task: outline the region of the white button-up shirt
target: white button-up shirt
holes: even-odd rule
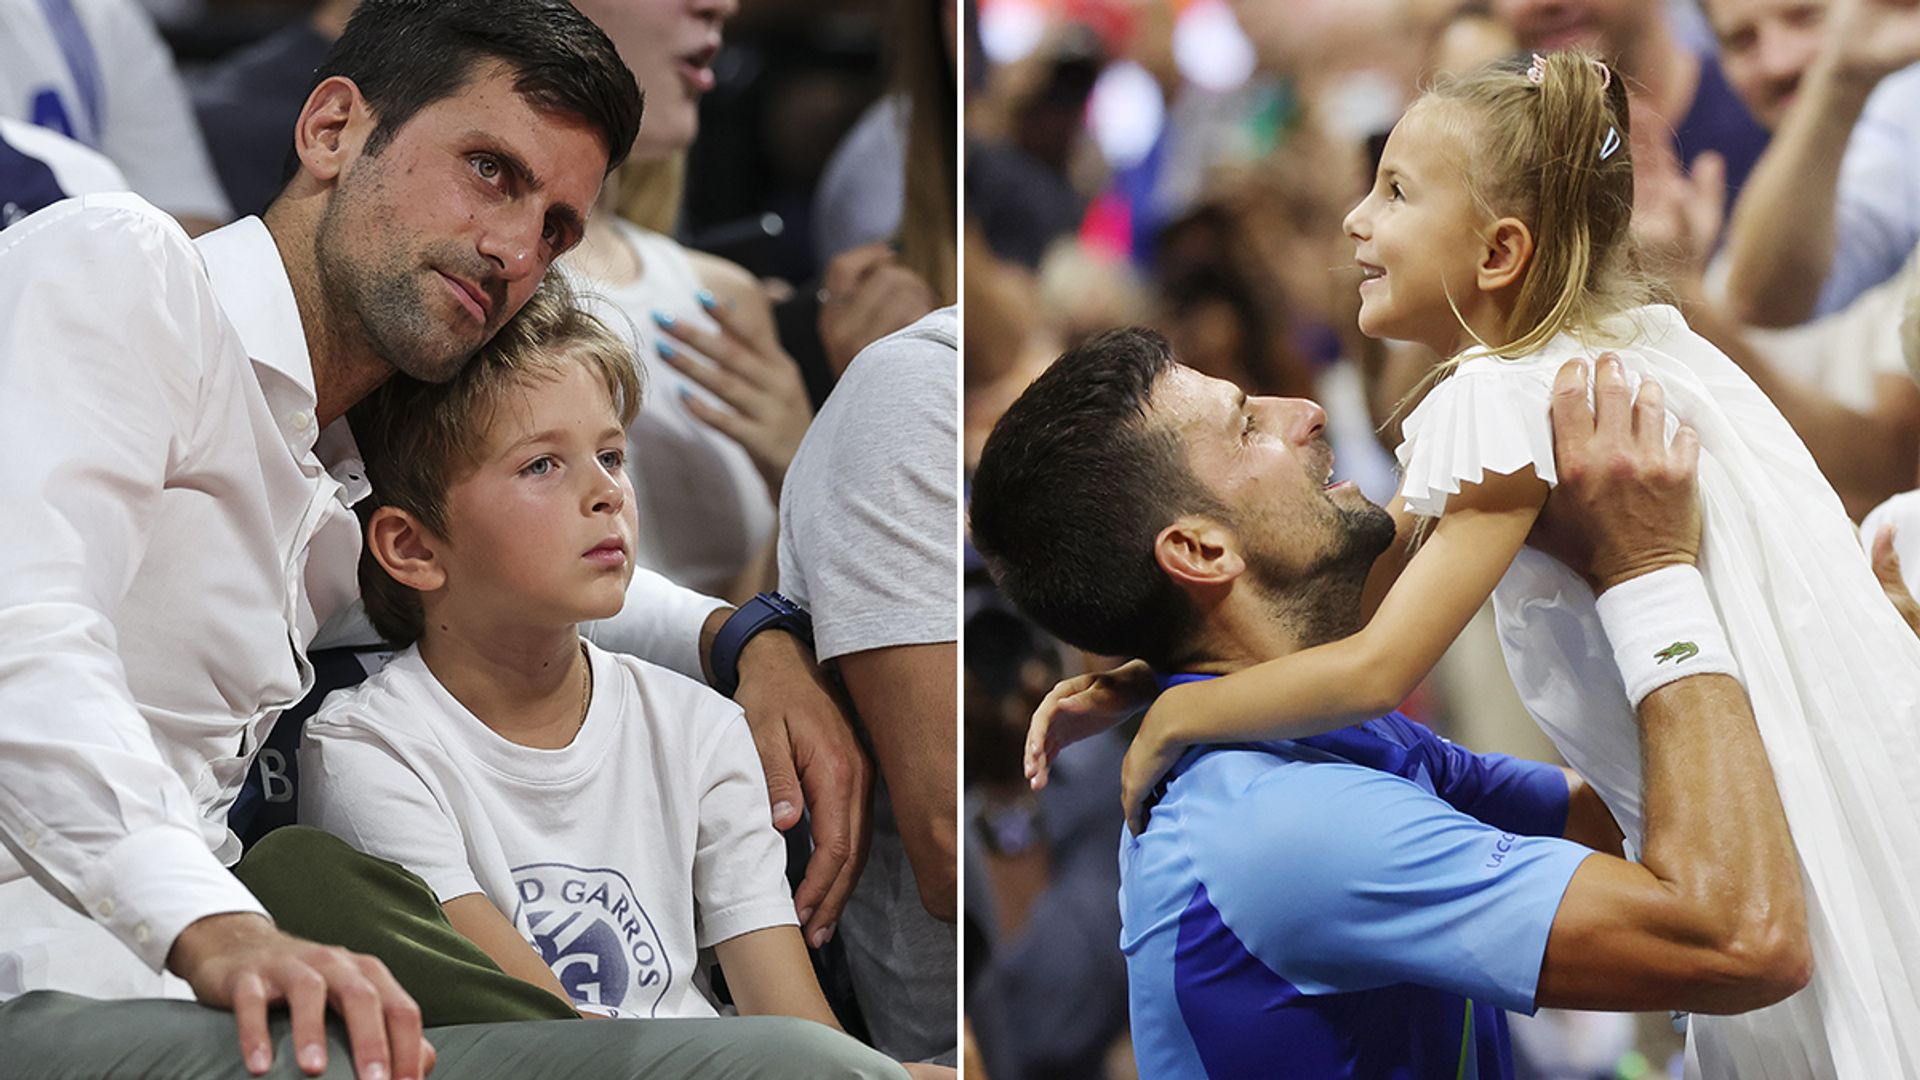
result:
[[[291,284],[268,229],[251,217],[191,242],[172,220],[132,194],[68,199],[0,233],[0,999],[32,989],[62,989],[98,997],[184,995],[185,984],[160,970],[177,934],[199,917],[261,907],[226,869],[241,853],[225,819],[253,755],[279,713],[313,686],[305,652],[325,624],[349,622],[361,535],[350,507],[368,488],[346,423],[316,426],[313,370]],[[639,573],[625,615],[601,640],[699,674],[698,625],[719,604]]]

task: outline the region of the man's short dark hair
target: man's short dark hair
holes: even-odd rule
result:
[[[1063,354],[1032,384],[998,421],[983,448],[973,485],[970,515],[972,539],[1002,590],[1023,612],[1061,639],[1097,654],[1141,657],[1157,667],[1172,667],[1189,642],[1196,620],[1189,601],[1154,560],[1157,534],[1182,514],[1204,514],[1229,523],[1226,507],[1191,471],[1184,446],[1171,426],[1146,416],[1154,386],[1176,366],[1169,344],[1154,331],[1134,328],[1106,331]]]
[[[608,173],[625,159],[638,132],[643,102],[635,79],[604,32],[565,0],[364,0],[353,13],[343,33],[317,71],[313,85],[335,75],[352,79],[374,112],[376,123],[365,150],[375,156],[418,111],[459,91],[483,62],[504,62],[514,71],[514,91],[535,108],[574,115],[596,127],[609,145]]]

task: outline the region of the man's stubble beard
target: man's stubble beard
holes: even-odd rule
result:
[[[1301,649],[1351,636],[1361,628],[1361,600],[1372,566],[1394,541],[1395,526],[1388,512],[1368,501],[1356,506],[1329,505],[1333,513],[1327,525],[1335,537],[1330,546],[1303,569],[1291,570],[1292,562],[1259,545],[1251,546],[1245,555],[1251,581],[1270,606],[1276,619],[1287,626]]]
[[[355,164],[321,214],[314,238],[314,259],[323,300],[335,330],[350,328],[373,355],[396,371],[425,382],[445,382],[459,371],[497,327],[488,326],[482,339],[469,346],[451,342],[449,328],[431,315],[418,278],[426,267],[410,265],[408,251],[389,249],[376,261],[363,261],[352,254],[356,227],[349,219],[349,209],[379,189],[379,176],[355,175],[373,163],[364,157]],[[358,231],[385,236],[389,230],[360,227]]]

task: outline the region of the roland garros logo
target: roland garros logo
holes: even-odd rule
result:
[[[540,863],[512,869],[520,903],[514,920],[575,1002],[625,1017],[653,1017],[673,975],[662,939],[624,876],[612,868],[580,868],[558,863]]]

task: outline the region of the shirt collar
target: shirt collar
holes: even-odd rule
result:
[[[317,401],[310,353],[291,283],[270,232],[258,217],[247,217],[197,239],[217,301],[238,333],[242,346],[258,371],[263,392],[290,447],[300,456],[311,450],[318,437],[314,411]]]
[[[261,218],[247,217],[198,238],[195,242],[201,252],[215,296],[250,359],[282,437],[297,460],[314,453],[345,489],[342,496],[350,506],[368,491],[359,453],[343,416],[327,427],[324,439],[316,420],[317,395],[310,352],[292,285],[273,238]]]

